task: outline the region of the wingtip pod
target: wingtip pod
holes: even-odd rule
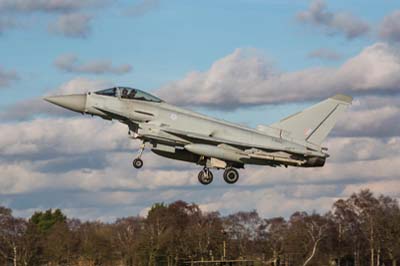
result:
[[[344,102],[348,104],[351,104],[353,99],[354,98],[348,95],[342,94],[337,94],[332,97],[331,98],[336,100]]]

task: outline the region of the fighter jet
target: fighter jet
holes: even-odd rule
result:
[[[322,167],[329,156],[326,148],[321,145],[334,126],[337,120],[352,102],[352,97],[341,94],[336,95],[270,125],[260,125],[255,128],[251,128],[217,119],[189,110],[169,104],[155,96],[138,89],[126,87],[114,87],[108,89],[80,94],[45,97],[46,101],[73,111],[103,118],[109,120],[116,120],[127,125],[129,137],[142,141],[139,153],[133,161],[133,167],[142,169],[143,163],[141,157],[145,148],[150,148],[155,154],[172,159],[194,163],[203,167],[198,176],[199,182],[204,185],[210,184],[213,180],[211,169],[224,169],[223,177],[226,183],[233,184],[237,182],[239,178],[238,170],[250,164],[277,167]]]

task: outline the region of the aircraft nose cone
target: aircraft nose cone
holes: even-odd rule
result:
[[[81,113],[85,111],[86,103],[86,95],[84,94],[77,94],[73,95],[53,96],[46,97],[43,99],[51,103],[76,112],[81,112]]]

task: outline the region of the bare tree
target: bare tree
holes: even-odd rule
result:
[[[396,199],[383,196],[377,198],[367,189],[348,198],[336,201],[328,214],[320,215],[316,213],[295,212],[287,222],[284,218],[261,219],[256,211],[235,213],[227,216],[222,216],[217,212],[203,213],[197,205],[179,201],[168,204],[154,204],[146,218],[138,217],[121,218],[112,223],[90,222],[83,223],[75,219],[67,219],[60,210],[37,212],[29,220],[13,217],[10,209],[0,207],[0,265],[26,266],[31,265],[88,265],[153,266],[157,265],[176,266],[188,260],[231,259],[263,259],[265,265],[284,266],[300,265],[305,266],[329,265],[335,262],[337,266],[352,265],[356,266],[365,265],[379,266],[387,265],[397,266],[397,262],[400,258],[400,208]]]
[[[129,217],[118,219],[113,225],[113,246],[118,250],[117,253],[121,260],[125,265],[130,266],[134,265],[138,258],[135,253],[136,249],[138,248],[138,244],[141,232],[144,225],[144,219],[140,217]]]
[[[285,242],[285,250],[286,256],[292,255],[291,257],[300,264],[304,266],[309,264],[317,255],[319,246],[321,242],[327,235],[328,221],[327,217],[314,213],[310,215],[305,212],[296,212],[289,218],[287,236]]]
[[[306,260],[304,261],[303,266],[305,266],[312,260],[316,253],[318,245],[323,238],[325,237],[325,233],[327,228],[327,222],[322,222],[322,223],[315,220],[309,219],[311,220],[305,222],[306,230],[311,240],[312,250],[310,254]]]
[[[20,250],[23,242],[23,238],[25,233],[27,224],[25,220],[18,218],[13,218],[11,210],[0,206],[0,255],[7,261],[11,260],[14,266],[22,264],[19,260],[20,256]]]
[[[284,218],[278,217],[279,218],[274,218],[266,220],[266,234],[267,244],[271,250],[272,256],[271,260],[274,266],[278,266],[280,259],[284,252],[284,248],[285,238],[287,234],[288,225]]]
[[[255,244],[257,240],[258,235],[258,231],[263,222],[263,221],[255,210],[248,212],[239,212],[230,215],[224,219],[224,228],[228,233],[231,237],[232,242],[235,244],[235,250],[231,251],[241,256],[246,255],[246,254],[251,256],[258,251],[259,247]]]
[[[379,247],[376,261],[376,265],[380,266],[380,260],[381,256],[380,254],[384,252],[388,254],[388,256],[391,261],[392,266],[397,266],[397,259],[400,255],[400,209],[397,200],[389,197],[381,196],[378,198],[379,202],[379,208],[378,210],[376,231],[378,247]]]

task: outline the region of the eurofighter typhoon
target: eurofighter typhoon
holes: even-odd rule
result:
[[[346,95],[338,94],[319,103],[268,126],[261,125],[254,129],[217,119],[169,104],[154,96],[138,89],[123,87],[115,87],[108,89],[80,94],[45,97],[46,101],[70,110],[84,114],[94,115],[109,120],[117,120],[127,125],[129,129],[129,136],[142,142],[139,154],[133,161],[133,167],[138,169],[143,166],[142,155],[144,148],[149,147],[155,154],[172,159],[194,163],[203,167],[198,176],[199,182],[204,185],[210,184],[213,180],[211,169],[224,169],[223,178],[229,184],[237,183],[239,176],[237,169],[244,168],[245,164],[264,165],[274,167],[280,166],[309,167],[323,167],[328,156],[326,147],[320,146],[334,126],[337,120],[352,102],[352,97]]]

